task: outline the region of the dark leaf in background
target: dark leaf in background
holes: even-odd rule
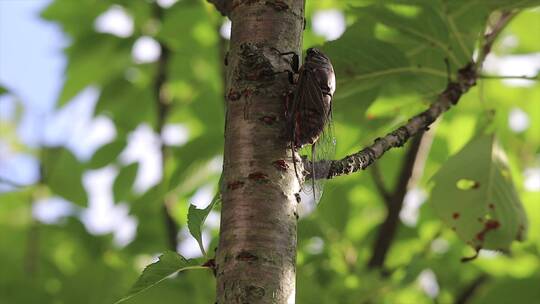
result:
[[[116,140],[104,145],[97,150],[92,157],[87,166],[91,169],[97,169],[106,166],[106,165],[114,162],[126,146],[127,143],[126,140]]]
[[[115,202],[120,202],[128,199],[129,195],[132,190],[133,184],[137,175],[139,164],[140,163],[134,162],[122,168],[119,172],[114,182],[113,186],[113,190],[114,198]]]
[[[42,151],[42,162],[43,182],[56,194],[78,205],[85,206],[87,202],[87,195],[82,183],[83,166],[67,148],[57,147],[55,148],[44,148]]]

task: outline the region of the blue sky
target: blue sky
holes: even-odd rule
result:
[[[0,83],[11,90],[29,110],[25,117],[19,133],[26,143],[31,144],[37,143],[37,132],[31,132],[37,129],[44,116],[52,110],[63,81],[63,71],[65,64],[65,60],[62,54],[62,49],[67,41],[59,27],[54,24],[42,21],[39,17],[39,12],[51,1],[47,0],[0,0]],[[0,110],[7,111],[3,105]],[[2,105],[7,102],[3,100]]]

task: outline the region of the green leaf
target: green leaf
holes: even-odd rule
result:
[[[85,206],[87,202],[87,195],[82,183],[83,166],[70,151],[62,147],[57,147],[53,148],[44,148],[42,155],[42,163],[43,177],[44,181],[54,193],[72,202],[82,206]]]
[[[128,198],[129,193],[131,192],[132,186],[136,178],[139,164],[136,162],[128,165],[122,168],[117,176],[113,185],[113,190],[115,202],[119,202]]]
[[[69,59],[65,74],[65,81],[58,102],[58,106],[63,106],[85,88],[92,85],[100,85],[107,84],[117,76],[122,75],[131,62],[130,52],[131,48],[131,43],[110,35],[93,33],[86,36],[65,51]]]
[[[369,26],[363,23],[357,23],[347,30],[343,37],[333,42],[326,44],[323,49],[331,58],[338,78],[338,85],[339,91],[336,92],[336,99],[343,98],[361,91],[371,89],[377,86],[401,73],[411,72],[411,68],[408,61],[403,53],[392,45],[375,38],[370,34],[363,31],[363,28]]]
[[[128,248],[131,252],[139,254],[142,252],[161,252],[167,242],[166,236],[167,234],[166,227],[163,223],[163,211],[165,191],[163,183],[159,183],[148,190],[138,198],[128,201],[130,205],[130,213],[138,218],[137,232],[134,241],[129,244]]]
[[[188,212],[188,227],[191,234],[197,241],[198,244],[203,255],[206,256],[206,254],[202,240],[202,227],[207,217],[210,212],[215,206],[221,202],[221,192],[218,188],[218,190],[211,202],[207,207],[203,209],[198,209],[194,204],[190,204]],[[219,185],[221,185],[222,178],[220,178]]]
[[[500,40],[507,38],[517,39],[518,43],[514,46],[507,47],[502,43],[497,46],[502,51],[507,51],[508,47],[514,54],[524,54],[538,52],[540,49],[540,40],[530,33],[530,28],[540,28],[540,10],[528,10],[518,14],[515,18],[514,18],[505,31],[504,31]]]
[[[95,169],[100,168],[114,161],[122,151],[126,145],[126,139],[118,140],[109,143],[104,145],[97,150],[94,154],[89,162],[89,169]]]
[[[8,93],[8,92],[7,88],[3,87],[5,86],[0,85],[0,96]]]
[[[147,86],[138,86],[129,82],[123,76],[113,79],[104,85],[95,109],[95,115],[103,114],[111,118],[114,122],[117,129],[124,133],[136,128],[140,123],[147,122],[154,127],[157,115],[156,111],[155,100],[151,87]]]
[[[106,10],[110,4],[104,1],[84,0],[80,0],[75,2],[70,0],[54,0],[41,13],[41,17],[44,19],[56,22],[60,24],[64,32],[73,37],[79,37],[91,31],[94,31],[93,26],[96,17]]]
[[[528,226],[525,213],[512,181],[506,162],[506,157],[502,149],[498,146],[494,135],[482,135],[473,139],[459,152],[448,160],[434,177],[435,186],[432,191],[431,200],[436,214],[449,226],[455,231],[462,240],[477,250],[482,249],[498,250],[508,252],[512,241],[516,240],[520,241],[524,240]]]
[[[158,261],[146,267],[141,275],[127,295],[115,303],[115,304],[123,302],[148,289],[158,284],[175,273],[189,269],[203,269],[206,267],[200,266],[200,261],[191,259],[191,260],[186,259],[177,253],[170,251],[166,251],[160,256]]]

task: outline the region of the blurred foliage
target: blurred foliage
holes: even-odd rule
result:
[[[55,0],[42,13],[43,18],[60,25],[71,43],[64,51],[68,61],[64,86],[58,99],[58,107],[62,107],[90,85],[101,90],[93,115],[110,117],[116,128],[116,138],[96,151],[90,160],[80,161],[66,147],[43,147],[39,153],[6,135],[8,143],[20,151],[40,155],[42,176],[36,185],[21,187],[0,194],[0,303],[112,303],[125,295],[146,265],[167,248],[166,226],[163,219],[163,201],[167,203],[180,229],[187,229],[187,215],[192,195],[203,186],[217,184],[219,173],[215,164],[222,154],[224,116],[222,64],[228,41],[220,36],[219,29],[225,20],[203,0],[182,0],[158,14],[153,1],[105,0]],[[417,222],[400,226],[386,261],[387,275],[366,268],[378,227],[386,214],[386,208],[369,174],[363,172],[328,182],[318,210],[299,220],[297,303],[433,303],[452,303],[480,276],[488,277],[468,303],[532,303],[540,298],[540,192],[526,191],[522,172],[528,168],[540,167],[540,85],[514,86],[501,79],[480,79],[478,85],[465,95],[432,129],[433,142],[421,176],[414,186],[427,194],[431,188],[430,178],[480,130],[487,129],[496,134],[508,157],[509,168],[530,223],[527,240],[511,245],[511,255],[485,253],[471,263],[461,263],[460,259],[473,253],[436,215],[430,199],[419,207]],[[308,22],[304,37],[304,48],[322,44],[335,65],[338,82],[334,108],[334,119],[338,156],[351,154],[425,107],[446,86],[447,76],[444,58],[448,59],[452,77],[473,55],[490,14],[497,9],[525,9],[505,29],[493,51],[500,59],[510,55],[539,53],[540,41],[533,33],[540,19],[539,1],[480,0],[476,1],[410,0],[385,1],[363,0],[307,0],[306,12]],[[136,64],[130,55],[134,42],[141,36],[152,36],[170,51],[166,68],[167,79],[160,92],[169,101],[165,124],[182,124],[190,131],[187,142],[179,146],[163,146],[164,164],[162,182],[141,193],[135,191],[133,183],[140,172],[138,163],[124,164],[117,159],[129,141],[129,136],[140,124],[148,124],[154,131],[161,130],[154,84],[160,70],[157,63]],[[129,213],[139,221],[135,239],[124,247],[116,244],[111,235],[95,235],[86,230],[77,211],[55,223],[42,223],[32,217],[33,211],[43,198],[60,196],[83,208],[88,200],[82,182],[83,173],[106,166],[120,168],[113,187],[115,202],[127,202]],[[213,303],[215,282],[210,270],[181,272],[124,303]],[[113,6],[123,8],[134,20],[134,34],[124,38],[94,31],[95,19]],[[312,17],[319,10],[338,9],[346,15],[347,31],[337,40],[328,43],[311,28]],[[378,163],[386,185],[393,186],[404,152],[400,149],[389,153]],[[517,107],[528,114],[529,128],[516,133],[508,127],[508,115]],[[427,269],[435,275],[439,291],[430,296],[420,282]],[[218,231],[205,227],[212,237],[207,253],[213,255]],[[16,121],[2,123],[2,134],[16,131]],[[0,95],[10,91],[0,86]],[[459,199],[447,196],[445,202]]]

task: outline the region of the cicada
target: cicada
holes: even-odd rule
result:
[[[309,145],[311,149],[309,158],[311,166],[311,176],[315,176],[315,162],[325,157],[331,156],[335,147],[331,121],[332,117],[332,100],[336,87],[335,73],[329,58],[317,48],[309,48],[307,52],[304,64],[299,68],[296,88],[291,102],[287,107],[287,117],[294,168],[298,178],[295,154],[298,151],[306,151],[305,147]],[[312,178],[311,183],[311,190],[313,194],[314,203],[318,202],[322,193],[322,186]],[[302,191],[306,193],[307,187],[303,187]]]

